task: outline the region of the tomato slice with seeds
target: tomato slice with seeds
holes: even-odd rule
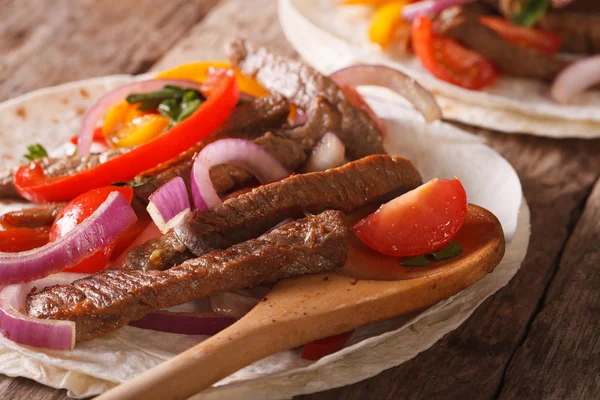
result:
[[[353,225],[352,229],[361,241],[374,250],[381,253],[398,257],[410,257],[418,255],[428,254],[445,246],[455,237],[463,224],[467,213],[467,197],[464,188],[458,178],[439,180],[435,179],[382,205],[377,211]]]
[[[421,16],[413,21],[412,36],[413,49],[424,67],[439,79],[472,90],[478,90],[493,83],[496,79],[497,73],[492,63],[480,54],[463,46],[457,42],[449,38],[437,35],[433,32],[432,23],[429,18]]]
[[[133,197],[133,190],[129,187],[108,186],[95,189],[78,196],[66,205],[57,217],[50,231],[50,241],[53,241],[65,235],[71,231],[93,213],[107,198],[114,191],[119,191],[130,203]],[[77,264],[64,270],[68,272],[74,272],[93,273],[105,269],[108,261],[115,247],[121,238],[115,242],[91,255]],[[130,230],[136,227],[136,223]],[[126,237],[127,233],[121,236]]]
[[[321,339],[304,345],[301,358],[309,360],[317,360],[323,357],[336,352],[341,349],[348,340],[354,331],[344,332],[344,333]]]

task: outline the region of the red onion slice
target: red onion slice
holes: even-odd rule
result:
[[[583,92],[596,84],[600,83],[600,55],[596,55],[575,62],[564,69],[557,77],[553,83],[551,89],[551,95],[554,100],[560,103],[567,103],[576,95]]]
[[[424,117],[427,122],[431,122],[442,118],[442,112],[433,95],[412,78],[399,71],[392,68],[380,65],[359,64],[342,69],[333,73],[330,77],[340,86],[347,86],[354,87],[367,85],[372,86],[379,86],[387,88],[397,93],[407,99]]]
[[[216,141],[203,148],[198,155],[194,163],[191,176],[192,194],[197,210],[202,211],[221,204],[220,199],[212,184],[209,173],[210,168],[216,165],[228,163],[247,169],[263,184],[279,180],[289,176],[290,172],[286,169],[276,157],[260,146],[250,141],[242,139],[227,138]]]
[[[112,192],[97,210],[73,230],[64,236],[44,246],[32,250],[16,253],[0,253],[0,285],[6,285],[15,283],[26,282],[43,277],[71,266],[113,242],[133,225],[138,218],[126,199],[119,192]]]
[[[147,209],[154,222],[162,233],[166,233],[172,226],[172,224],[182,219],[185,214],[191,210],[187,189],[184,180],[180,177],[175,177],[162,186],[149,196],[149,202]]]
[[[75,329],[75,323],[71,321],[38,319],[30,317],[22,313],[28,293],[34,288],[38,291],[46,287],[61,284],[69,284],[78,279],[84,278],[88,274],[60,273],[43,279],[27,283],[7,286],[0,291],[0,332],[8,339],[18,344],[55,350],[70,350],[74,347],[76,338]]]
[[[426,0],[420,2],[406,5],[402,9],[402,16],[405,21],[411,22],[419,16],[427,16],[431,17],[436,15],[445,9],[456,5],[460,5],[477,1],[475,0]]]
[[[345,155],[345,147],[342,141],[334,133],[328,132],[316,144],[304,167],[305,172],[315,172],[324,171],[330,168],[338,167],[344,163]]]
[[[100,118],[104,117],[107,111],[118,102],[124,100],[129,94],[136,93],[146,93],[156,91],[161,89],[166,85],[175,85],[198,90],[202,89],[202,84],[194,81],[175,79],[156,79],[131,83],[120,87],[109,92],[100,97],[96,103],[88,111],[83,119],[81,128],[78,134],[78,143],[77,151],[79,155],[85,155],[89,154],[93,138],[94,129]]]
[[[165,311],[155,311],[145,316],[139,320],[130,322],[129,326],[163,332],[192,335],[213,335],[233,324],[236,320],[235,318],[224,316],[214,313],[173,312]]]

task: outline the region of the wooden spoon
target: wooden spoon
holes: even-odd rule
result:
[[[266,297],[244,317],[230,327],[188,350],[98,397],[102,400],[117,399],[185,399],[254,362],[275,353],[302,345],[311,341],[348,331],[432,305],[457,293],[476,282],[492,271],[504,255],[504,238],[501,226],[495,216],[485,209],[470,205],[465,223],[461,229],[463,253],[458,257],[428,269],[419,277],[399,281],[363,280],[335,273],[304,276],[280,281]]]

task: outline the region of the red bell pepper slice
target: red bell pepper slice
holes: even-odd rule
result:
[[[478,90],[493,83],[498,75],[492,63],[479,53],[464,47],[452,39],[433,33],[432,23],[429,18],[422,16],[413,21],[412,34],[413,50],[425,68],[438,78],[444,81],[472,90]]]
[[[50,227],[41,227],[39,228],[14,228],[2,231],[0,231],[0,252],[20,252],[34,249],[35,248],[40,247],[48,243],[49,239]]]
[[[21,196],[33,202],[43,203],[70,200],[81,194],[98,187],[109,185],[114,182],[131,180],[138,174],[175,157],[212,133],[225,122],[235,107],[239,99],[239,91],[233,71],[229,70],[214,71],[221,77],[214,84],[211,95],[194,114],[162,135],[120,156],[87,170],[71,175],[52,178],[46,178],[42,169],[35,161],[28,166],[22,166],[15,172],[14,181],[15,187]]]
[[[353,333],[355,331],[350,331],[344,333],[321,339],[304,345],[303,351],[301,355],[301,358],[309,360],[317,360],[323,357],[336,352],[341,349]]]

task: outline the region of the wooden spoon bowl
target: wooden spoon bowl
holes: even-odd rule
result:
[[[303,276],[278,282],[270,293],[242,319],[216,335],[156,367],[102,395],[97,399],[184,399],[256,361],[275,353],[305,344],[311,341],[348,331],[432,305],[457,293],[476,282],[492,271],[502,259],[505,247],[503,231],[497,218],[485,209],[470,204],[460,239],[464,251],[460,256],[420,269],[401,270],[398,281],[366,280],[336,273]]]

